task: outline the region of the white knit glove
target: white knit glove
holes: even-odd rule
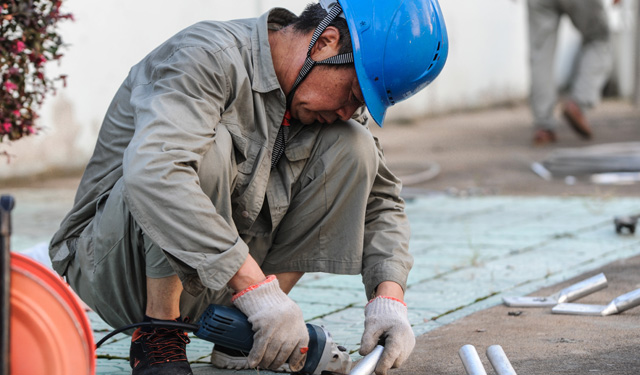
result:
[[[233,304],[247,316],[254,332],[254,343],[248,357],[249,366],[253,368],[259,366],[266,369],[275,369],[288,361],[290,369],[295,372],[301,370],[304,365],[308,348],[309,337],[301,309],[280,289],[278,280],[274,275],[270,275],[266,280],[234,295],[232,299]]]
[[[403,302],[391,297],[379,296],[369,301],[365,308],[365,328],[361,342],[360,355],[368,355],[375,347],[381,337],[385,340],[383,353],[376,367],[375,372],[376,375],[386,375],[389,368],[398,367],[409,357],[415,345],[415,336],[409,323],[407,305]]]

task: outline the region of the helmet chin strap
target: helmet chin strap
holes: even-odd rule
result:
[[[307,56],[294,84],[287,98],[287,108],[290,108],[294,95],[299,85],[308,75],[312,68],[316,65],[334,65],[349,64],[354,62],[353,53],[339,54],[320,61],[313,60],[310,55],[313,47],[320,36],[326,29],[342,12],[341,6],[336,2],[331,5],[328,11],[328,15],[322,20],[314,32],[311,39],[307,52]],[[327,9],[323,1],[322,3],[323,8]]]

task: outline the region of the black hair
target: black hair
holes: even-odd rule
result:
[[[320,23],[328,14],[319,3],[309,3],[297,19],[290,24],[294,30],[305,34],[314,31]],[[340,54],[353,52],[350,35],[346,20],[341,17],[335,17],[337,18],[328,25],[333,26],[338,29],[340,36],[339,42],[340,46],[338,53]]]

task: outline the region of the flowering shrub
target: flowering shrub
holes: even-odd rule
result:
[[[0,100],[0,143],[6,138],[12,141],[37,132],[34,120],[38,117],[36,110],[42,103],[47,93],[51,92],[55,93],[55,81],[60,81],[64,84],[65,76],[61,75],[52,79],[45,76],[45,66],[48,62],[60,59],[63,55],[58,51],[63,44],[62,38],[57,33],[57,24],[59,20],[73,19],[72,15],[59,12],[62,0],[0,0],[0,72],[2,80],[2,88]]]

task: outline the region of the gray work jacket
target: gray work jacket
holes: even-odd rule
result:
[[[283,9],[275,8],[259,18],[221,22],[200,22],[180,32],[158,47],[132,69],[112,101],[100,131],[95,151],[81,181],[72,210],[65,218],[50,244],[50,254],[55,269],[63,275],[73,255],[66,241],[78,237],[95,215],[97,202],[123,177],[125,184],[124,199],[132,215],[147,235],[167,253],[186,290],[192,294],[200,293],[204,286],[216,290],[223,288],[244,262],[249,250],[239,234],[259,230],[254,224],[261,211],[270,175],[271,150],[285,111],[286,99],[275,74],[268,39],[268,28],[274,24],[288,24],[295,15]],[[403,211],[404,203],[399,197],[400,183],[382,163],[367,204],[365,233],[355,233],[364,238],[364,254],[353,254],[353,264],[327,270],[335,273],[354,274],[361,273],[369,296],[380,281],[394,280],[404,287],[412,261],[408,251],[409,226]],[[217,124],[223,124],[231,134],[239,163],[233,199],[232,221],[224,220],[200,186],[209,171],[199,170],[202,155],[214,144]],[[278,204],[268,204],[274,229],[286,213],[288,198],[277,191],[269,191]],[[287,148],[285,155],[288,160],[301,160],[309,155],[314,144],[303,144]]]

